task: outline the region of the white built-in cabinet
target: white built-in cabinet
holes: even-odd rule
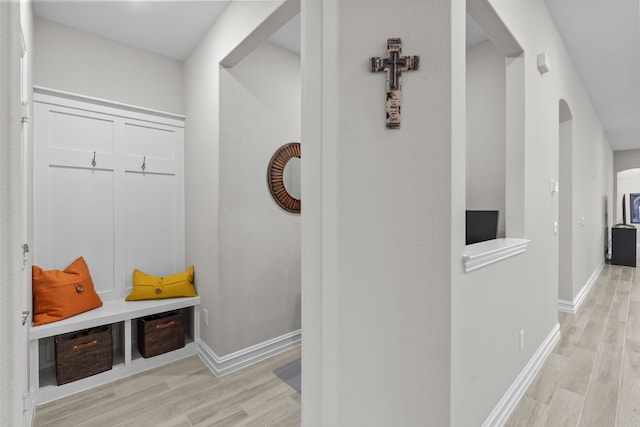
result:
[[[30,328],[30,381],[38,404],[194,353],[198,327],[199,297],[125,303],[124,298],[131,290],[133,268],[159,276],[185,271],[184,214],[184,174],[183,151],[184,117],[38,87],[34,91],[34,264],[46,269],[63,269],[79,256],[83,256],[88,264],[96,290],[104,303],[103,307],[62,321]],[[54,335],[111,323],[114,331],[114,367],[111,371],[61,386],[55,386],[52,344]],[[186,348],[145,360],[137,352],[135,318],[185,307],[188,333]]]

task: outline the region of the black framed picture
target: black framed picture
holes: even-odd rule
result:
[[[630,223],[640,223],[640,193],[631,193],[629,202],[630,208]]]

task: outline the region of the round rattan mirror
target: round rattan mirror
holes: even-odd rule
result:
[[[301,203],[300,199],[293,196],[288,192],[284,182],[284,172],[288,162],[293,158],[300,158],[301,154],[300,143],[292,142],[282,146],[275,152],[270,161],[267,172],[267,181],[270,192],[275,201],[280,207],[289,212],[299,214]]]

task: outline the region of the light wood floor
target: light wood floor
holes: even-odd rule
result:
[[[607,265],[576,315],[560,313],[561,340],[549,357],[509,419],[504,426],[548,426],[623,427],[640,426],[640,277],[635,268]]]
[[[635,268],[607,265],[577,313],[573,315],[560,313],[561,339],[507,422],[506,426],[544,426],[625,427],[640,426],[640,277]],[[35,426],[293,426],[300,426],[300,395],[272,374],[272,370],[300,357],[298,348],[221,378],[215,378],[197,356],[121,380],[38,407],[36,413]]]
[[[259,363],[217,379],[198,357],[194,356],[40,406],[36,410],[34,426],[84,427],[89,426],[104,427],[109,426],[126,427],[159,426],[173,427],[206,426],[296,426],[301,425],[300,404],[300,394],[273,374],[273,370],[300,357],[299,346]]]

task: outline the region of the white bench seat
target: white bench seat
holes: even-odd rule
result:
[[[189,297],[187,298],[176,298],[152,300],[133,301],[115,300],[103,301],[103,306],[93,310],[59,321],[38,326],[31,326],[29,336],[30,340],[34,340],[94,327],[142,317],[150,315],[192,306],[198,306],[200,303],[200,297]]]

